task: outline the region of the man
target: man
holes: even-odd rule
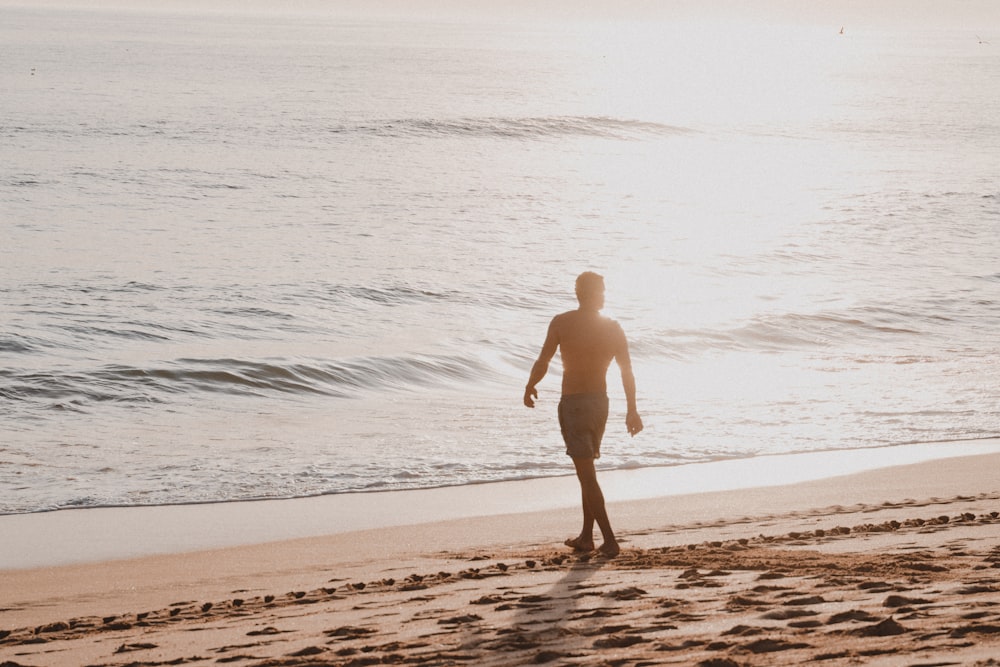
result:
[[[599,315],[604,305],[605,287],[603,277],[593,272],[584,272],[576,279],[576,294],[579,304],[578,309],[557,315],[551,321],[543,347],[531,371],[524,395],[524,405],[532,409],[538,396],[536,385],[545,375],[556,350],[560,350],[563,368],[562,391],[558,414],[567,454],[573,459],[582,494],[583,528],[579,536],[566,540],[565,544],[577,551],[589,552],[594,550],[593,531],[595,521],[600,529],[604,540],[598,552],[609,557],[617,555],[620,549],[607,516],[603,494],[596,477],[595,461],[600,455],[600,446],[608,415],[608,399],[606,391],[606,377],[611,361],[615,360],[619,368],[627,402],[626,428],[633,437],[644,428],[636,407],[636,392],[626,336],[617,321]]]

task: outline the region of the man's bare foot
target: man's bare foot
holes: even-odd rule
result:
[[[617,542],[606,542],[597,549],[599,554],[610,559],[616,556],[620,553],[620,548]]]
[[[577,552],[590,552],[594,550],[595,546],[593,541],[589,541],[582,537],[577,537],[565,540],[564,544]]]

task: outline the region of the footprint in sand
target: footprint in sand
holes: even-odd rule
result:
[[[115,654],[119,654],[136,651],[159,648],[156,644],[148,643],[134,643],[132,644],[123,644],[114,651]]]
[[[599,639],[594,642],[593,646],[600,649],[611,648],[625,648],[640,643],[649,641],[641,636],[633,635],[613,635],[611,636]]]
[[[791,620],[808,616],[813,616],[818,615],[817,612],[806,609],[797,609],[792,608],[788,609],[777,609],[764,614],[760,617],[767,620]]]
[[[908,607],[914,605],[932,604],[932,601],[921,598],[910,598],[899,595],[890,595],[885,600],[882,606],[889,608],[897,608]]]
[[[838,624],[851,621],[868,622],[874,622],[878,619],[871,614],[862,610],[850,610],[832,615],[827,621],[828,625]]]
[[[603,597],[611,598],[620,601],[632,601],[640,599],[648,594],[646,591],[637,587],[629,587],[627,588],[611,591],[603,594]]]
[[[756,654],[777,652],[780,651],[811,648],[810,644],[798,642],[790,642],[778,639],[765,638],[740,646],[738,650],[747,651]]]
[[[970,634],[1000,634],[1000,625],[986,624],[977,625],[973,624],[952,630],[948,635],[952,638],[961,639]]]
[[[457,616],[445,619],[441,619],[436,622],[440,625],[455,625],[455,626],[468,624],[483,620],[481,616],[474,614]]]
[[[864,637],[882,637],[898,635],[908,632],[908,630],[898,623],[890,615],[890,617],[876,624],[863,627],[853,631],[852,634]]]

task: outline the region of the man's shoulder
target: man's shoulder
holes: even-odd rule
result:
[[[555,315],[552,319],[552,323],[556,324],[570,320],[574,318],[579,312],[575,310],[571,310]]]
[[[595,326],[599,330],[607,331],[615,333],[624,333],[621,324],[612,318],[601,315],[595,318],[578,310],[571,310],[559,314],[553,317],[552,322],[552,326],[556,328],[563,326],[577,327],[581,326],[587,329],[593,330]]]

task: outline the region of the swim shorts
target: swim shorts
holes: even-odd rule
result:
[[[559,421],[566,448],[566,453],[572,458],[596,459],[600,457],[600,448],[609,412],[609,399],[605,393],[582,393],[562,396],[558,408]]]

